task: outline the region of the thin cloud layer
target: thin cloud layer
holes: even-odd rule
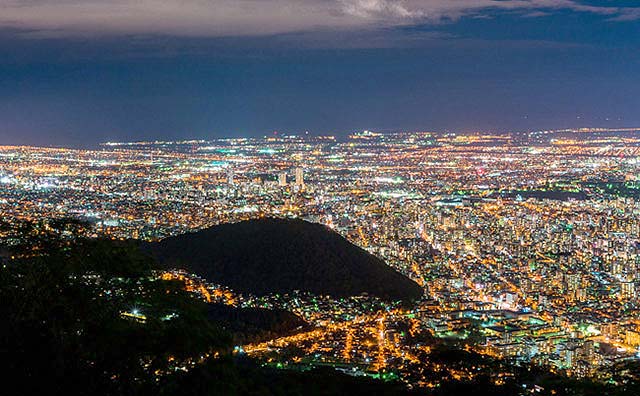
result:
[[[212,37],[265,35],[298,32],[371,29],[430,23],[436,24],[458,19],[464,16],[483,16],[499,11],[508,11],[520,13],[524,16],[543,15],[561,10],[599,14],[613,20],[624,21],[640,18],[640,6],[632,7],[596,6],[573,0],[317,0],[73,0],[0,0],[0,27],[28,31],[34,34],[67,36],[93,34],[153,34]]]

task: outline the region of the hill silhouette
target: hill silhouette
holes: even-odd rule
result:
[[[423,292],[419,285],[386,265],[383,261],[351,243],[325,226],[300,220],[267,218],[220,225],[193,233],[168,238],[147,246],[164,267],[183,268],[215,282],[229,286],[235,290],[262,295],[270,293],[285,293],[297,290],[342,297],[358,295],[365,293],[387,300],[401,300],[406,301],[420,297]]]
[[[234,307],[226,305],[212,303],[208,305],[207,314],[208,318],[230,334],[235,345],[265,341],[288,335],[291,335],[301,331],[310,329],[309,324],[296,314],[282,309],[244,308]]]

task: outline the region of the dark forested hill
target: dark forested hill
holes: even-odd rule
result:
[[[231,335],[235,345],[239,345],[247,343],[264,341],[295,333],[310,328],[310,325],[300,317],[288,311],[279,309],[245,308],[232,307],[227,305],[217,304],[209,304],[207,312],[209,319],[221,327]]]
[[[379,259],[351,243],[325,226],[300,220],[280,219],[260,219],[220,225],[194,233],[172,237],[147,246],[164,266],[174,268],[183,268],[239,291],[259,294],[288,292],[298,290],[343,297],[365,293],[389,300],[409,300],[419,297],[422,291],[419,285],[392,269]]]

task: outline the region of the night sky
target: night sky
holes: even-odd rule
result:
[[[102,141],[260,136],[277,131],[284,133],[344,134],[357,130],[407,130],[499,131],[586,126],[640,126],[640,1],[516,0],[117,0],[0,0],[0,144],[91,146]]]

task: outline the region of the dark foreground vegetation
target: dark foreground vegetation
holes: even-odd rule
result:
[[[0,358],[2,362],[2,395],[299,395],[381,394],[406,394],[404,386],[348,376],[331,370],[313,370],[303,373],[264,368],[250,359],[233,357],[232,350],[236,340],[253,341],[276,336],[307,324],[287,311],[249,310],[207,304],[185,290],[182,282],[162,280],[155,273],[154,261],[143,254],[135,243],[100,240],[85,240],[71,243],[47,240],[37,245],[5,248],[0,271]]]
[[[247,343],[264,341],[310,329],[310,325],[298,316],[288,311],[280,309],[246,308],[238,308],[227,305],[217,304],[209,304],[207,312],[210,320],[220,326],[231,335],[234,345],[239,345]]]

